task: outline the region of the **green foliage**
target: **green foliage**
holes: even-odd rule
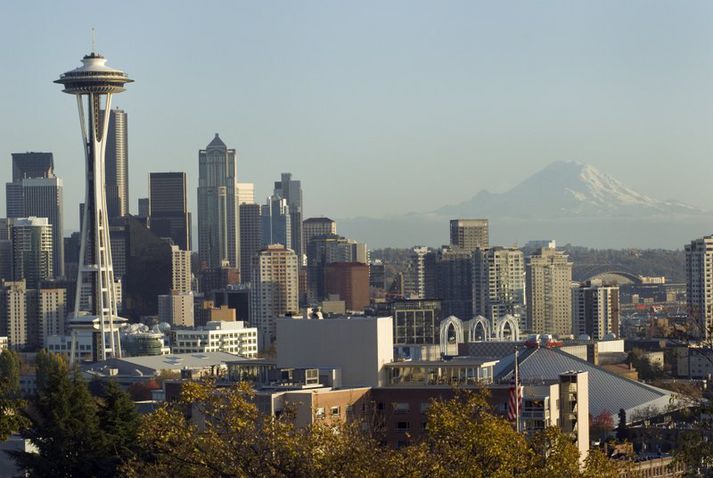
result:
[[[28,425],[22,429],[22,435],[37,447],[38,453],[14,452],[10,454],[22,468],[32,477],[118,476],[117,466],[131,455],[138,421],[133,406],[125,394],[116,385],[110,384],[106,386],[99,401],[93,397],[77,369],[69,370],[63,358],[43,351],[37,355],[37,394],[25,410]]]
[[[24,417],[21,415],[20,411],[25,402],[21,399],[20,382],[20,360],[17,353],[8,349],[4,349],[0,355],[0,440],[5,440],[11,434],[19,430],[25,423]]]

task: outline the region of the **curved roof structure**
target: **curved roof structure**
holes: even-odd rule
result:
[[[589,375],[589,413],[594,417],[604,411],[609,411],[616,422],[618,411],[623,408],[626,412],[627,419],[631,420],[637,413],[644,413],[654,409],[663,411],[671,404],[674,396],[671,392],[623,377],[603,369],[589,362],[582,360],[559,349],[539,348],[527,350],[520,355],[520,375],[524,384],[533,384],[538,382],[558,380],[561,373],[571,371],[587,371]],[[513,355],[509,354],[500,361],[494,370],[495,379],[510,380],[513,372]]]
[[[624,271],[607,271],[605,272],[598,273],[585,280],[601,280],[607,283],[615,283],[618,285],[641,284],[642,280],[640,276]]]

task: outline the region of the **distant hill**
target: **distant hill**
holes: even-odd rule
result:
[[[685,282],[685,253],[681,250],[649,249],[627,249],[623,250],[607,249],[595,249],[569,245],[560,247],[568,253],[573,264],[573,280],[585,280],[595,273],[606,270],[613,271],[622,271],[644,276],[665,276],[668,282]],[[390,266],[390,270],[396,272],[405,270],[409,253],[409,249],[402,249],[388,248],[371,251],[372,258],[384,260]]]
[[[508,191],[501,193],[482,191],[462,203],[440,207],[434,211],[378,218],[363,217],[337,220],[340,233],[368,243],[373,247],[404,247],[416,244],[439,245],[448,242],[448,221],[452,218],[488,218],[491,225],[491,244],[523,244],[532,239],[555,239],[560,243],[569,243],[598,248],[681,248],[690,240],[713,232],[713,212],[672,200],[658,200],[632,190],[616,179],[587,164],[557,161],[551,164],[523,181]]]

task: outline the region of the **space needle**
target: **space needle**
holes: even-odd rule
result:
[[[104,57],[93,51],[82,58],[82,66],[62,74],[55,82],[63,85],[65,93],[76,95],[86,162],[86,181],[84,211],[81,227],[81,242],[74,311],[69,321],[71,332],[71,364],[76,360],[78,333],[82,331],[91,333],[95,360],[104,360],[108,357],[121,357],[119,326],[127,320],[118,316],[116,287],[114,282],[105,186],[105,151],[112,94],[124,91],[124,85],[133,81],[122,71],[108,67]]]

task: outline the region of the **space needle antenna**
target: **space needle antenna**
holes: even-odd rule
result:
[[[91,52],[94,53],[96,52],[96,41],[95,28],[93,27],[91,27]]]

